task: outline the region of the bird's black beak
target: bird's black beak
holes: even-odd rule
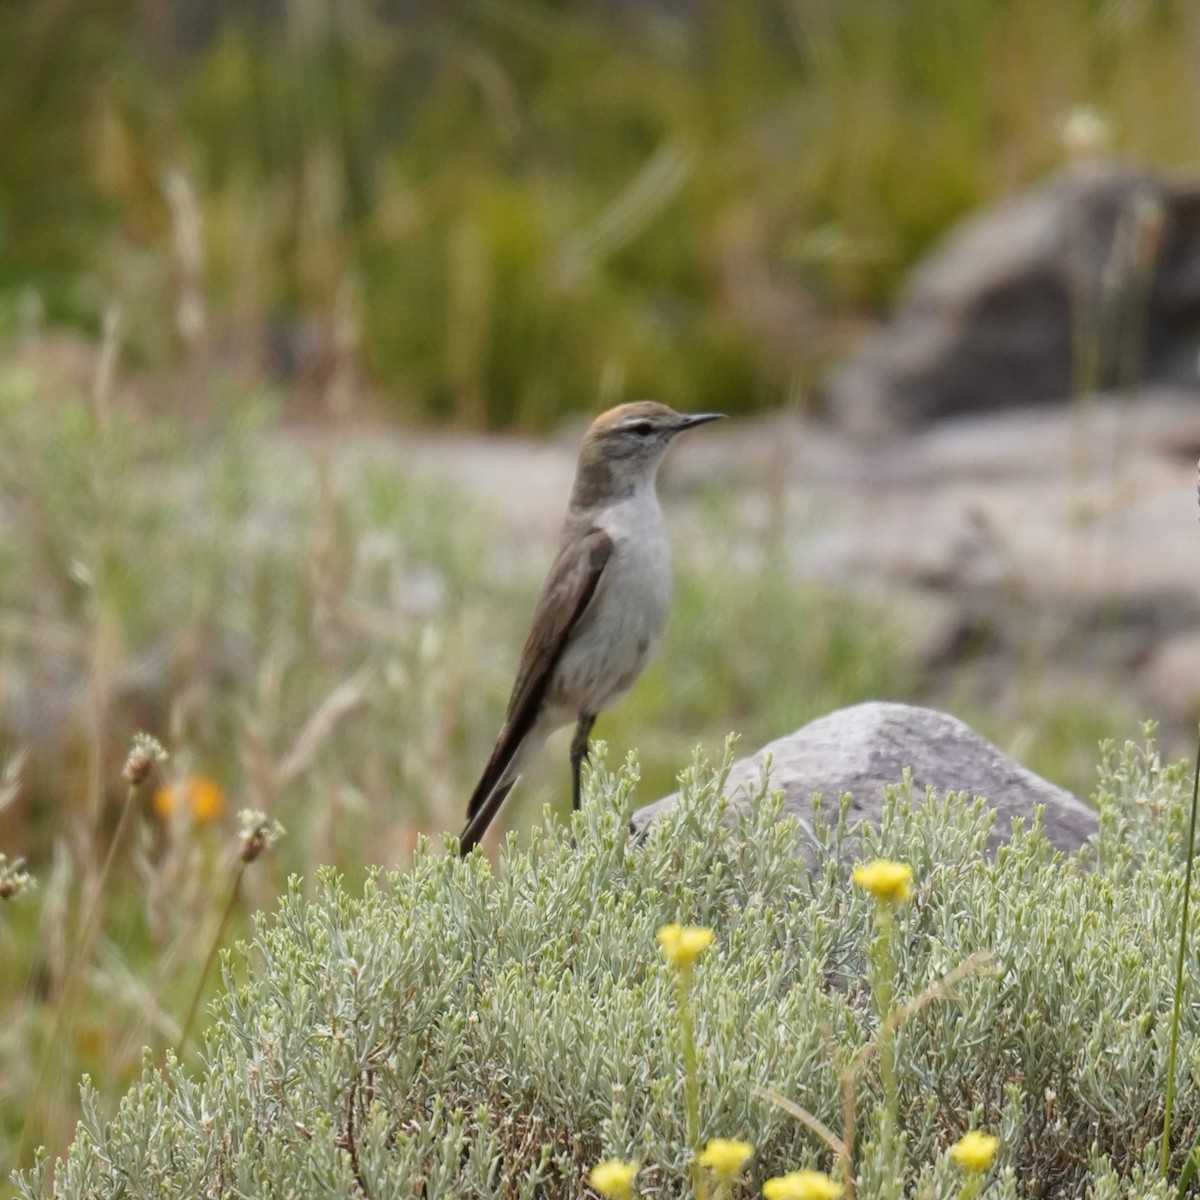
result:
[[[681,432],[688,429],[726,418],[724,413],[704,413],[702,414],[690,414],[682,415],[676,427],[676,432]]]

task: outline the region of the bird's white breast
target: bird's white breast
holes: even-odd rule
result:
[[[594,598],[561,658],[552,689],[553,699],[575,710],[596,713],[610,706],[630,688],[655,651],[664,631],[673,593],[673,576],[669,543],[661,510],[652,483],[598,513],[596,522],[613,541],[613,550]]]

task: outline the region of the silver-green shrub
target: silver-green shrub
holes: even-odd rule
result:
[[[755,1088],[771,1087],[840,1131],[844,1105],[838,1066],[873,1036],[876,1023],[863,980],[873,902],[848,882],[851,861],[883,854],[914,865],[916,893],[897,915],[897,1002],[919,995],[973,953],[989,951],[993,962],[922,1006],[899,1028],[900,1163],[881,1163],[872,1148],[878,1076],[864,1070],[855,1097],[861,1196],[871,1197],[897,1171],[924,1197],[957,1196],[962,1181],[943,1151],[970,1126],[1002,1137],[987,1197],[1168,1195],[1147,1167],[1160,1128],[1187,789],[1178,770],[1161,768],[1152,752],[1128,747],[1102,770],[1100,833],[1073,861],[1056,854],[1035,824],[989,857],[987,809],[966,797],[915,798],[898,786],[879,830],[848,830],[842,813],[826,813],[815,870],[803,867],[777,797],[761,796],[750,816],[723,821],[717,771],[700,765],[685,775],[682,803],[638,844],[627,837],[637,769],[593,771],[590,802],[570,830],[551,823],[525,851],[507,850],[498,869],[423,846],[407,873],[380,874],[353,896],[330,873],[309,888],[298,879],[247,952],[226,961],[226,990],[201,1065],[147,1062],[142,1080],[110,1118],[89,1098],[69,1157],[18,1179],[21,1197],[163,1196],[578,1197],[589,1165],[609,1154],[640,1161],[644,1196],[682,1195],[687,1165],[674,981],[656,949],[655,930],[668,920],[713,927],[717,941],[696,969],[694,990],[704,1136],[743,1136],[758,1148],[740,1195],[756,1195],[763,1178],[800,1166],[831,1169],[830,1150]],[[1181,1041],[1176,1163],[1200,1130],[1195,999],[1188,999]]]

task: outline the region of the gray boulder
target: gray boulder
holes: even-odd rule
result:
[[[1028,826],[1040,806],[1047,837],[1059,849],[1069,853],[1079,847],[1097,828],[1096,814],[1078,798],[1024,768],[960,720],[936,710],[888,702],[867,702],[830,713],[734,764],[726,786],[731,805],[745,807],[760,788],[766,758],[771,760],[769,787],[786,793],[785,810],[798,817],[806,830],[816,793],[832,808],[846,792],[852,794],[851,820],[879,821],[887,787],[899,783],[906,768],[911,770],[915,795],[923,795],[929,786],[939,793],[956,792],[985,798],[998,815],[991,842],[998,845],[1009,833],[1012,818],[1023,818]],[[632,818],[635,833],[676,803],[676,794],[640,809]]]
[[[826,402],[843,427],[856,434],[875,435],[912,427],[945,415],[1060,401],[1079,391],[1132,386],[1145,381],[1196,387],[1200,335],[1200,188],[1109,164],[1077,167],[1030,191],[964,222],[917,268],[892,320],[833,373],[826,390]]]

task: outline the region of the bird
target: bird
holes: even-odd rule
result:
[[[581,808],[580,771],[588,753],[590,733],[599,713],[615,705],[629,690],[655,652],[665,627],[673,595],[672,555],[656,487],[658,469],[670,444],[682,432],[724,418],[722,413],[683,414],[652,400],[620,404],[596,417],[582,440],[573,486],[556,553],[538,597],[501,731],[467,807],[467,823],[459,839],[459,853],[466,857],[480,841],[523,770],[552,732],[574,720],[576,729],[570,746],[573,810]]]

